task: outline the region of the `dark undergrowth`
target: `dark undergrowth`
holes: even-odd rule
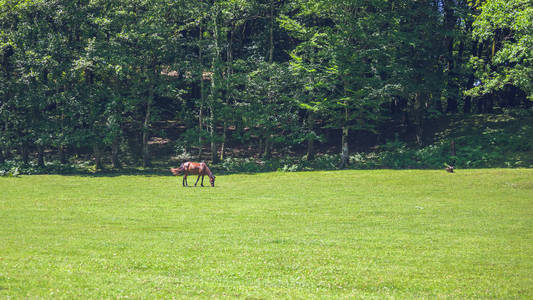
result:
[[[351,154],[348,169],[439,169],[449,165],[459,168],[491,168],[495,167],[522,168],[533,168],[533,110],[506,110],[499,114],[485,115],[476,115],[451,121],[448,128],[436,134],[433,143],[422,147],[415,147],[397,139],[376,147],[374,151],[355,153]],[[103,170],[96,170],[92,160],[78,160],[74,163],[62,164],[57,161],[46,162],[44,168],[33,162],[26,164],[16,160],[6,160],[0,167],[0,176],[17,176],[23,174],[69,174],[97,176],[107,176],[127,174],[152,175],[170,175],[168,168],[179,164],[179,160],[171,161],[156,161],[150,168],[130,167],[115,169],[108,167]],[[341,155],[324,153],[316,155],[312,161],[300,156],[288,156],[269,159],[230,157],[219,163],[210,165],[215,173],[250,173],[280,171],[289,172],[298,171],[331,170],[339,169]]]

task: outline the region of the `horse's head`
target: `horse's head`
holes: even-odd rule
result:
[[[212,187],[214,187],[216,175],[215,177],[214,175],[209,178],[210,179],[210,183]]]
[[[180,174],[183,170],[180,168],[170,168],[171,173],[176,176]]]

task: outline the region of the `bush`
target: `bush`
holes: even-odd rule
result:
[[[9,160],[0,166],[0,176],[15,176],[22,175],[45,174],[70,174],[75,173],[80,171],[73,165],[61,164],[55,161],[51,162],[46,162],[44,167],[39,167],[35,162],[31,162],[27,164],[23,164],[22,162]]]
[[[431,168],[435,169],[440,168],[445,164],[455,165],[456,158],[451,156],[450,150],[449,141],[441,141],[436,143],[422,148],[415,151],[415,159],[417,163],[417,167],[422,168]]]
[[[351,168],[358,169],[376,169],[381,167],[379,161],[379,154],[375,152],[370,152],[368,153],[356,153],[349,157],[349,161]]]
[[[229,173],[236,172],[261,172],[261,165],[252,158],[225,158],[222,164],[222,169]]]
[[[226,158],[219,167],[225,171],[230,173],[237,172],[268,172],[272,171],[291,172],[317,170],[332,170],[337,169],[340,161],[340,155],[320,154],[310,161],[299,157],[274,158],[267,160],[261,160],[250,158]]]
[[[321,155],[316,155],[314,160],[306,162],[310,169],[317,170],[315,169],[324,170],[332,170],[337,169],[340,164],[341,159],[340,155],[336,154],[332,155],[333,154],[319,154]]]
[[[407,147],[407,144],[397,141],[389,142],[379,148],[384,149],[379,155],[379,162],[382,167],[396,169],[412,168],[416,167],[415,155],[415,151]]]
[[[191,153],[187,151],[187,150],[182,141],[179,141],[175,144],[174,149],[175,154],[174,158],[179,161],[189,161],[193,159],[193,157]]]

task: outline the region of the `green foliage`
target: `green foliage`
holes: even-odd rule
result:
[[[203,146],[207,144],[210,137],[208,132],[205,130],[201,130],[198,128],[190,128],[185,131],[181,136],[179,140],[176,142],[176,146],[183,148],[190,147],[196,147]]]
[[[264,165],[254,159],[250,158],[227,158],[222,162],[221,167],[222,169],[229,173],[248,172],[272,171],[271,169],[267,169],[263,167]]]
[[[28,164],[24,164],[20,161],[8,160],[1,164],[0,165],[0,176],[9,176],[7,177],[23,175],[48,174],[74,174],[85,173],[87,170],[86,166],[81,165],[77,166],[69,164],[62,164],[56,161],[52,162],[46,162],[44,166],[39,166],[35,163],[31,162]]]
[[[401,142],[389,142],[382,146],[382,149],[379,153],[379,162],[382,167],[387,168],[398,169],[413,168],[415,165],[414,154],[414,150],[408,148],[406,144]]]
[[[423,145],[428,122],[445,116],[466,118],[457,111],[471,112],[473,108],[482,113],[506,107],[528,107],[527,98],[531,98],[532,4],[527,0],[453,1],[395,1],[351,0],[261,1],[257,0],[173,1],[120,0],[116,1],[35,1],[11,0],[0,3],[0,161],[18,159],[26,161],[46,152],[64,160],[75,153],[92,154],[97,166],[111,154],[115,162],[120,157],[142,157],[143,165],[150,164],[151,138],[173,136],[172,142],[210,151],[212,162],[225,157],[228,145],[252,149],[250,155],[273,163],[254,167],[249,163],[227,162],[236,169],[281,170],[335,169],[338,163],[323,155],[315,159],[284,158],[307,144],[308,156],[312,158],[318,144],[343,151],[340,163],[345,164],[354,132],[365,131],[382,137],[392,135],[379,131],[384,121],[390,121],[414,131],[418,145]],[[445,149],[452,137],[420,150],[411,147],[411,139],[382,145],[377,153],[353,155],[353,165],[363,168],[436,168],[449,161],[465,167],[502,165],[509,166],[529,166],[530,145],[522,142],[528,128],[525,124],[519,135],[506,139],[507,134],[492,128],[477,139],[464,140],[455,135],[460,155],[449,157]],[[323,135],[325,129],[342,133],[342,137]],[[367,141],[359,141],[368,149],[373,146]],[[153,159],[165,160],[159,151]],[[185,130],[171,128],[170,122]],[[330,147],[340,140],[345,144]]]
[[[270,172],[274,171],[289,172],[321,170],[337,170],[340,162],[340,155],[321,154],[317,154],[314,160],[308,160],[297,157],[289,157],[266,159],[240,158],[226,158],[220,166],[214,166],[228,173],[241,173]]]
[[[482,95],[501,90],[507,85],[513,85],[524,91],[529,99],[533,101],[533,84],[531,78],[533,70],[533,4],[527,0],[489,0],[482,5],[480,15],[476,17],[473,33],[474,38],[481,42],[487,42],[492,44],[491,54],[486,58],[476,56],[472,58],[471,62],[476,70],[476,74],[481,81],[479,85],[467,92],[472,95]]]
[[[413,157],[416,163],[415,165],[419,168],[426,168],[437,169],[442,168],[446,164],[450,164],[456,167],[465,167],[458,162],[458,157],[463,157],[462,149],[456,156],[452,156],[450,150],[450,140],[441,140],[437,142],[414,151],[414,155]],[[466,154],[467,152],[463,153]]]
[[[391,141],[379,147],[378,151],[367,153],[356,153],[350,157],[351,168],[362,169],[387,168],[397,169],[420,168],[440,169],[445,164],[453,165],[457,168],[483,168],[506,167],[533,167],[533,129],[529,121],[533,116],[533,111],[515,110],[507,110],[502,114],[490,116],[484,116],[480,115],[465,119],[461,119],[453,126],[454,130],[439,134],[435,143],[419,148],[410,146],[404,142],[398,141]],[[452,140],[455,144],[456,154],[452,157],[451,148]]]
[[[179,161],[191,161],[193,157],[185,145],[180,141],[178,142],[177,142],[174,148],[175,154],[174,158]]]

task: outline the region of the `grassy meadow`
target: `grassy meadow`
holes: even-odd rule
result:
[[[480,169],[458,171],[452,174],[439,170],[392,170],[245,174],[217,176],[216,187],[181,187],[181,177],[161,176],[23,176],[16,178],[0,178],[0,298],[175,298],[310,299],[463,298],[533,299],[533,169]],[[189,184],[194,184],[195,176],[189,178]]]

